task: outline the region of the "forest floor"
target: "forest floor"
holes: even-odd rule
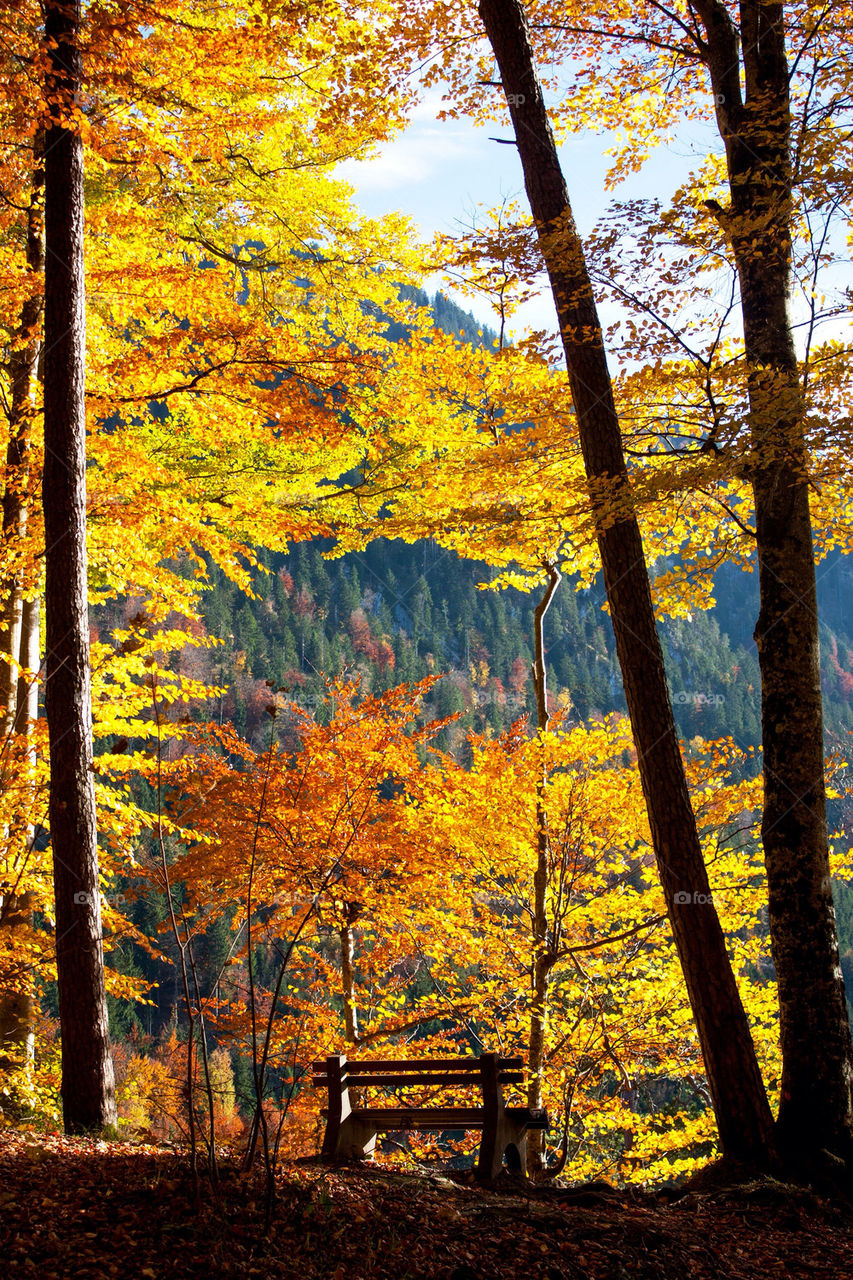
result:
[[[853,1280],[853,1211],[808,1192],[768,1181],[680,1197],[641,1190],[618,1191],[598,1183],[582,1189],[556,1185],[538,1189],[508,1176],[492,1189],[482,1189],[458,1174],[402,1173],[376,1167],[327,1168],[316,1164],[285,1165],[277,1178],[277,1195],[270,1233],[264,1234],[264,1179],[223,1166],[217,1195],[205,1178],[196,1192],[184,1158],[167,1149],[31,1134],[9,1129],[0,1132],[0,1272],[5,1278],[158,1280],[162,1277],[295,1277],[299,1280],[488,1280],[518,1277],[542,1280],[789,1280],[801,1277]]]

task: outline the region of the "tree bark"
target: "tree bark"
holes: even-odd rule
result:
[[[45,209],[46,231],[44,408],[45,450],[43,489],[46,549],[46,707],[50,752],[49,809],[56,903],[56,949],[62,1053],[62,1098],[66,1131],[72,1133],[100,1129],[115,1122],[116,1114],[105,995],[93,775],[87,594],[85,455],[85,330],[82,139],[74,118],[80,90],[81,58],[79,47],[80,0],[47,0],[45,33],[50,62],[45,93],[49,115],[45,156]]]
[[[554,962],[553,946],[548,919],[548,895],[551,851],[547,807],[547,772],[542,743],[543,754],[541,771],[537,784],[536,817],[537,839],[537,861],[534,876],[532,978],[532,998],[528,1044],[528,1106],[539,1110],[543,1105],[542,1085],[545,1061],[550,980]],[[547,730],[550,718],[548,706],[544,627],[545,616],[561,581],[561,575],[556,565],[547,562],[548,584],[534,612],[534,637],[535,657],[532,670],[537,706],[537,728],[541,737]],[[527,1171],[534,1177],[545,1168],[545,1134],[541,1131],[530,1131],[527,1136]]]
[[[357,1007],[355,1001],[354,957],[354,938],[352,926],[347,924],[340,931],[342,992],[344,1004],[345,1042],[349,1045],[358,1045],[359,1035]]]
[[[676,732],[656,626],[642,541],[634,508],[599,320],[583,252],[533,61],[524,12],[518,0],[481,0],[479,10],[498,64],[514,128],[526,186],[556,304],[615,636],[659,874],[700,1040],[722,1148],[726,1155],[765,1164],[772,1152],[772,1120],[746,1017],[712,900]]]
[[[755,631],[761,675],[763,761],[765,793],[762,832],[769,893],[769,924],[779,997],[783,1065],[778,1126],[778,1144],[789,1156],[802,1157],[826,1147],[853,1158],[853,1060],[829,871],[816,584],[809,503],[803,397],[789,309],[792,265],[791,115],[783,4],[742,3],[740,34],[718,0],[697,0],[694,6],[706,33],[705,57],[716,99],[718,128],[725,144],[731,205],[720,218],[731,244],[739,276],[750,410],[750,476],[754,496],[761,609]]]

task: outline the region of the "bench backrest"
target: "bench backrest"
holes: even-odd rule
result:
[[[408,1086],[481,1085],[487,1080],[501,1085],[520,1084],[524,1082],[522,1058],[486,1054],[476,1058],[468,1057],[414,1060],[392,1059],[347,1060],[344,1055],[333,1055],[324,1060],[313,1062],[313,1082],[317,1085],[362,1087],[373,1086],[399,1087]]]

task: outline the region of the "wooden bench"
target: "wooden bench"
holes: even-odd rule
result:
[[[529,1129],[548,1131],[547,1111],[522,1106],[506,1107],[501,1086],[523,1083],[522,1059],[501,1057],[494,1053],[484,1053],[478,1058],[452,1058],[415,1061],[391,1059],[348,1061],[345,1055],[332,1055],[314,1064],[313,1084],[328,1088],[327,1124],[322,1150],[323,1160],[369,1158],[373,1153],[378,1133],[399,1130],[483,1130],[476,1175],[483,1180],[492,1180],[499,1174],[505,1157],[512,1170],[526,1172],[526,1134]],[[480,1086],[483,1106],[352,1106],[349,1089],[361,1091],[373,1086],[397,1090],[416,1087],[476,1086]]]

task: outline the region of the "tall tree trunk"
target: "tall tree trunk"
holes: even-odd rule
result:
[[[548,918],[548,893],[551,850],[547,806],[547,787],[548,781],[543,742],[541,770],[537,783],[536,817],[537,859],[534,877],[532,978],[532,999],[528,1045],[528,1106],[539,1109],[543,1106],[542,1082],[545,1065],[550,980],[554,962],[554,952]],[[549,722],[544,627],[545,616],[561,581],[561,575],[555,564],[545,563],[549,581],[534,613],[534,634],[535,657],[532,670],[537,706],[537,728],[541,737],[547,730]],[[530,1131],[527,1136],[527,1171],[535,1177],[545,1168],[545,1134],[541,1131]]]
[[[10,386],[9,425],[2,508],[2,540],[12,568],[0,587],[0,752],[4,774],[15,772],[11,784],[23,792],[14,817],[3,834],[5,871],[13,884],[28,853],[33,834],[28,802],[32,797],[26,778],[31,764],[29,744],[31,727],[37,716],[38,684],[20,676],[15,664],[36,672],[39,665],[39,620],[37,599],[27,599],[35,585],[27,580],[25,561],[31,492],[31,447],[33,420],[36,407],[37,369],[41,346],[41,317],[43,302],[44,240],[44,138],[41,130],[35,137],[32,188],[26,224],[26,265],[32,293],[24,302],[9,361]],[[0,997],[0,1067],[23,1063],[31,1057],[33,1042],[32,978],[27,974],[10,977],[9,987]],[[32,928],[32,902],[29,894],[10,893],[0,904],[3,928],[26,932]]]
[[[761,609],[755,632],[762,683],[762,728],[765,795],[762,832],[769,891],[769,925],[779,996],[783,1064],[778,1129],[779,1146],[795,1158],[827,1147],[853,1159],[853,1058],[829,873],[817,603],[808,489],[803,398],[789,310],[792,262],[791,226],[792,214],[791,118],[783,4],[741,3],[741,38],[719,0],[697,0],[695,7],[706,33],[706,58],[717,105],[717,121],[726,152],[731,204],[719,217],[732,246],[739,276],[750,407],[750,476],[754,495]]]
[[[45,149],[45,208],[46,230],[44,402],[45,456],[43,486],[46,551],[46,707],[50,752],[50,822],[56,905],[56,949],[62,1053],[62,1092],[65,1127],[69,1133],[96,1130],[116,1121],[114,1086],[105,997],[93,775],[87,594],[85,466],[85,347],[83,150],[81,136],[73,116],[80,91],[81,59],[79,48],[80,0],[48,0],[46,7],[46,41],[50,59],[46,90],[50,119]]]
[[[629,482],[597,308],[533,60],[524,11],[518,0],[480,0],[479,10],[497,61],[513,124],[527,190],[555,300],[595,520],[605,582],[659,874],[666,897],[667,908],[698,1031],[723,1151],[731,1156],[766,1163],[772,1148],[773,1125],[749,1028],[714,906],[692,809],[667,686],[662,653],[656,627],[644,552]]]

